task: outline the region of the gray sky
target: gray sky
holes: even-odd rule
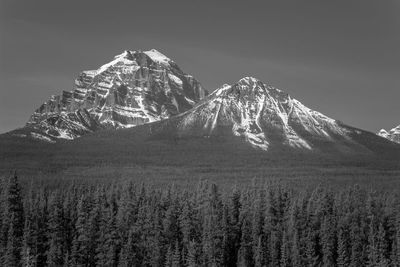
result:
[[[170,0],[166,1],[68,0],[63,1],[49,0],[0,0],[0,132],[4,132],[24,125],[32,112],[52,94],[58,94],[63,90],[72,90],[74,79],[80,71],[97,68],[124,50],[148,49],[155,48],[174,60],[186,72],[192,74],[210,91],[225,83],[233,83],[245,76],[253,76],[287,92],[307,106],[350,125],[373,131],[383,128],[392,128],[400,123],[400,0],[365,0],[261,1],[228,1],[220,0],[206,1]]]

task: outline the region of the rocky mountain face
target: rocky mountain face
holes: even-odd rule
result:
[[[393,142],[398,143],[400,144],[400,125],[394,128],[389,131],[384,130],[386,129],[382,129],[376,134],[387,139]]]
[[[158,123],[152,131],[173,131],[178,137],[191,136],[202,136],[209,137],[229,133],[241,138],[252,146],[264,150],[282,145],[287,147],[304,150],[310,150],[331,143],[339,143],[354,146],[360,146],[352,136],[360,134],[364,131],[345,126],[341,123],[305,106],[300,102],[281,90],[268,85],[252,77],[245,77],[233,85],[225,85],[213,92],[192,109],[164,122]]]
[[[90,132],[105,128],[127,128],[171,117],[188,110],[208,94],[196,79],[192,76],[183,72],[176,63],[161,53],[153,49],[148,51],[125,51],[121,54],[116,56],[112,61],[102,66],[98,70],[83,71],[75,81],[75,88],[71,91],[63,91],[61,95],[53,96],[39,107],[30,118],[26,125],[24,135],[30,135],[35,138],[46,140],[67,139],[73,139]]]

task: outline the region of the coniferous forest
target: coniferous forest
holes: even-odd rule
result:
[[[22,188],[16,176],[12,176],[1,181],[0,238],[0,266],[400,266],[400,202],[397,193],[379,193],[353,186],[339,190],[331,190],[319,185],[311,190],[291,188],[279,183],[257,184],[221,191],[216,184],[200,181],[194,190],[171,186],[161,189],[147,185],[125,182],[103,185],[70,185],[57,188],[34,187]]]

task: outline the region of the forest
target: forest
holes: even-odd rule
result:
[[[320,185],[310,189],[296,188],[277,182],[254,182],[248,185],[223,190],[211,182],[199,181],[195,187],[190,189],[172,185],[159,188],[143,183],[123,181],[92,185],[70,184],[56,188],[21,184],[16,175],[10,175],[1,179],[0,190],[0,266],[7,266],[400,266],[400,200],[398,192],[382,193],[355,185],[333,190]]]

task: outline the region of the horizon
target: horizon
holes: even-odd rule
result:
[[[393,1],[378,3],[371,1],[337,1],[330,3],[321,3],[314,1],[299,3],[284,1],[278,3],[254,1],[250,4],[222,2],[210,4],[204,3],[189,3],[182,1],[160,2],[157,8],[146,3],[87,1],[83,2],[73,1],[56,3],[46,0],[31,2],[5,0],[0,3],[1,14],[0,37],[0,77],[1,82],[0,99],[0,134],[23,126],[35,109],[50,97],[73,89],[74,80],[81,71],[99,68],[124,50],[145,50],[156,49],[177,63],[184,72],[193,75],[210,93],[225,83],[232,84],[246,76],[252,76],[286,92],[310,108],[352,126],[377,133],[380,129],[390,130],[400,124],[399,112],[395,111],[400,97],[400,33],[399,2]],[[115,16],[110,16],[110,11],[114,11]],[[231,12],[225,12],[228,5]]]

